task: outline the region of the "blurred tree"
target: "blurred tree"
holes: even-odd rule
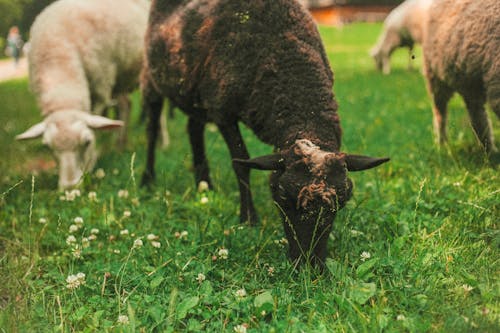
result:
[[[17,24],[25,40],[28,37],[29,29],[35,18],[46,6],[55,1],[56,0],[0,0],[0,34],[2,37],[7,35],[10,27]]]
[[[22,14],[22,4],[23,0],[0,0],[0,11],[1,15],[0,24],[0,28],[1,36],[4,37],[6,36],[11,26],[19,24],[20,19]]]
[[[44,8],[56,0],[16,0],[23,3],[21,19],[20,18],[19,26],[24,36],[27,38],[29,33],[29,30],[32,24],[36,17]]]

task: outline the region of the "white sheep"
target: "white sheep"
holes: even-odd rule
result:
[[[463,97],[468,111],[475,134],[487,152],[491,153],[497,151],[495,146],[490,122],[484,106],[487,101],[496,115],[500,116],[500,0],[435,0],[429,12],[429,20],[425,33],[423,46],[424,62],[424,71],[427,81],[428,90],[433,102],[434,127],[438,143],[446,142],[447,103],[455,91]]]
[[[37,98],[44,120],[16,137],[19,140],[43,136],[43,143],[49,146],[54,152],[59,164],[59,187],[63,189],[77,184],[84,172],[92,168],[96,160],[95,139],[93,129],[106,129],[124,127],[119,140],[123,144],[126,139],[126,127],[130,106],[127,94],[138,86],[143,57],[144,39],[150,3],[146,0],[59,0],[50,5],[39,14],[31,28],[30,35],[29,72],[31,88]],[[104,110],[116,104],[119,108],[121,121],[108,119],[102,116]]]
[[[423,31],[429,8],[433,0],[407,0],[395,8],[387,17],[384,22],[383,30],[376,45],[371,49],[370,54],[374,59],[378,70],[380,70],[385,74],[390,74],[390,57],[394,50],[400,47],[408,47],[410,56],[409,65],[410,69],[412,66],[412,54],[414,43],[422,43]]]

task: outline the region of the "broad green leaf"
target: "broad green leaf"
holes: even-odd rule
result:
[[[211,296],[213,289],[212,285],[210,281],[205,281],[201,284],[200,289],[200,295],[207,297]]]
[[[269,312],[273,310],[274,306],[274,300],[271,293],[268,291],[264,291],[264,292],[256,296],[254,300],[254,305],[259,312],[264,311]]]
[[[152,289],[156,289],[164,280],[164,277],[162,276],[157,276],[150,282],[150,286]]]
[[[350,298],[355,302],[362,305],[366,303],[369,299],[375,295],[377,289],[375,283],[361,283],[351,287]]]
[[[372,260],[369,260],[365,262],[358,266],[357,270],[356,268],[356,273],[358,277],[359,278],[363,278],[366,274],[370,272],[377,262],[376,258]]]
[[[197,305],[199,301],[199,297],[195,296],[193,296],[187,298],[177,305],[177,318],[180,319],[184,319],[186,316],[189,310],[193,308]]]

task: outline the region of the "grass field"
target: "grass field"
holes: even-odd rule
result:
[[[281,222],[269,192],[267,172],[252,172],[252,185],[261,222],[256,228],[238,224],[239,195],[225,144],[216,130],[205,133],[216,191],[198,194],[191,171],[191,156],[185,129],[186,119],[179,111],[169,123],[172,144],[167,151],[158,152],[157,185],[151,191],[137,186],[145,163],[145,128],[136,120],[130,125],[130,144],[124,152],[115,151],[110,134],[101,137],[103,153],[94,173],[87,175],[75,199],[57,191],[57,176],[49,151],[38,142],[15,142],[13,137],[41,118],[25,80],[0,83],[0,145],[0,332],[203,332],[402,332],[498,332],[500,315],[499,251],[500,181],[498,170],[490,167],[473,135],[462,101],[456,97],[450,102],[449,145],[440,149],[433,144],[431,109],[420,70],[407,71],[408,51],[400,50],[393,56],[393,71],[388,77],[376,72],[368,53],[382,25],[356,24],[339,29],[322,27],[321,31],[335,76],[335,90],[344,133],[343,149],[348,152],[391,157],[391,162],[370,171],[350,174],[355,184],[354,197],[338,216],[330,236],[327,269],[321,276],[308,268],[295,272],[287,260]],[[244,134],[252,156],[271,152],[272,148],[261,143],[245,128]],[[134,94],[135,120],[139,115],[139,94]],[[498,119],[492,116],[496,137],[500,139]],[[420,69],[421,51],[417,49],[415,64]]]

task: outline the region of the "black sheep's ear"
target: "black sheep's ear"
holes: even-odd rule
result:
[[[375,158],[366,156],[346,154],[345,159],[348,171],[360,171],[370,169],[378,166],[390,160],[390,158]]]
[[[250,159],[233,159],[233,163],[237,163],[252,169],[267,170],[275,170],[284,169],[285,165],[284,163],[284,159],[282,155],[278,153],[274,154],[266,155]]]

